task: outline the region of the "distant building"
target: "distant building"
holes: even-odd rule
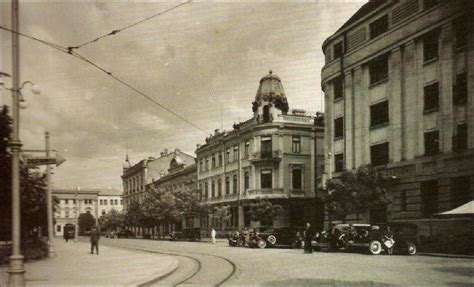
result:
[[[159,158],[150,157],[146,159],[144,159],[133,165],[130,162],[127,155],[123,168],[122,180],[123,186],[123,198],[125,210],[131,201],[135,201],[142,202],[147,185],[164,176],[168,173],[169,164],[175,155],[179,155],[183,161],[193,163],[195,158],[178,150],[171,152],[165,151],[161,153]]]
[[[474,32],[473,1],[453,0],[388,0],[384,1],[370,1],[363,6],[334,34],[324,41],[323,49],[327,62],[322,70],[322,87],[325,93],[325,144],[328,148],[330,161],[326,166],[326,173],[336,176],[345,169],[354,169],[365,164],[386,167],[397,179],[390,191],[392,201],[389,210],[372,210],[367,220],[374,222],[389,220],[412,221],[422,227],[421,233],[426,233],[429,219],[432,215],[458,206],[472,199],[474,190]]]
[[[265,198],[283,206],[284,211],[273,223],[274,227],[289,226],[303,226],[306,221],[321,224],[323,219],[321,215],[322,209],[318,209],[314,202],[317,185],[317,178],[322,174],[323,162],[323,124],[322,116],[314,117],[301,110],[289,110],[287,99],[280,78],[271,72],[262,78],[253,105],[253,118],[235,125],[232,131],[215,130],[215,134],[206,139],[206,143],[198,146],[196,152],[198,169],[198,185],[202,195],[202,201],[211,204],[211,206],[226,205],[230,206],[232,218],[224,229],[241,229],[245,227],[257,227],[259,224],[250,221],[249,210],[250,204],[258,198]],[[204,232],[211,227],[217,228],[216,223],[207,217],[200,220]]]
[[[183,160],[183,153],[179,152],[179,150],[175,150],[174,156],[169,163],[169,167],[167,170],[167,174],[155,181],[149,184],[153,186],[158,190],[166,192],[191,192],[197,190],[197,170],[194,157],[187,155]],[[176,226],[162,226],[161,234],[167,234],[171,231],[176,231],[181,230],[182,227],[199,227],[199,220],[190,218],[186,219],[183,218],[183,223]]]
[[[51,194],[59,200],[54,216],[55,220],[54,229],[54,234],[57,236],[62,236],[64,227],[67,223],[76,224],[76,211],[79,210],[78,214],[85,213],[90,213],[96,220],[106,213],[113,209],[120,211],[123,209],[121,192],[119,190],[109,189],[82,189],[78,190],[74,189],[54,189]]]

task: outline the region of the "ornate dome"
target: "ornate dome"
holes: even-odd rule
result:
[[[128,153],[126,156],[125,162],[123,164],[123,169],[125,170],[130,168],[131,166],[131,165],[128,158]]]
[[[279,77],[273,74],[272,70],[270,70],[268,75],[264,76],[260,81],[260,83],[253,106],[254,113],[259,104],[264,101],[274,103],[275,107],[281,110],[285,113],[287,112],[289,108],[283,86]]]

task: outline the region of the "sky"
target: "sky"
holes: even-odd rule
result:
[[[66,162],[54,169],[52,179],[54,188],[122,188],[121,176],[123,164],[127,151],[132,164],[150,156],[159,156],[161,151],[178,149],[194,156],[196,145],[204,143],[206,136],[221,127],[231,129],[233,123],[249,119],[252,115],[251,104],[255,97],[260,79],[271,70],[281,78],[290,107],[316,112],[324,109],[323,94],[320,84],[320,73],[325,61],[321,47],[324,40],[335,32],[365,1],[325,1],[310,2],[225,2],[193,2],[81,48],[77,51],[194,124],[189,124],[87,64],[71,56],[29,39],[20,37],[20,81],[29,80],[40,86],[42,93],[35,96],[27,85],[23,91],[28,107],[21,111],[20,136],[24,149],[44,149],[44,132],[49,131],[51,138],[51,147],[66,158]],[[66,47],[75,46],[148,17],[177,5],[179,2],[20,1],[20,32]],[[11,74],[11,38],[8,32],[0,31],[0,71]],[[10,2],[2,0],[0,4],[0,25],[11,29]],[[0,91],[0,105],[12,105],[10,92]],[[11,80],[3,78],[3,82],[10,87]]]

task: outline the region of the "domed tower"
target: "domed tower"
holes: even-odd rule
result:
[[[128,153],[126,156],[125,162],[123,164],[123,172],[124,172],[130,168],[131,166],[128,156]]]
[[[267,122],[272,122],[276,118],[278,114],[285,114],[288,112],[289,108],[283,86],[279,77],[270,70],[268,75],[264,76],[260,81],[260,84],[256,96],[252,109],[254,113],[254,117],[258,120],[256,121],[264,123]]]

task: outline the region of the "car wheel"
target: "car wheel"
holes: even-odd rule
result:
[[[375,255],[377,255],[381,253],[382,251],[382,245],[379,241],[375,240],[374,240],[369,243],[369,250],[370,254]]]
[[[263,249],[265,248],[267,244],[265,240],[261,239],[260,238],[257,242],[257,244],[258,248]]]
[[[416,249],[416,245],[412,243],[409,243],[407,247],[408,247],[408,251],[407,249],[409,255],[415,255],[417,251]]]
[[[273,235],[269,235],[267,238],[268,243],[273,246],[274,245],[276,244],[277,240],[277,238]]]

